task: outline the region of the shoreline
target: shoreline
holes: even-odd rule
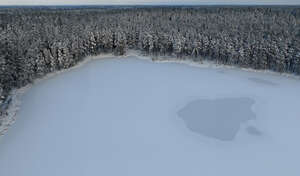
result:
[[[116,56],[112,54],[102,54],[94,56],[87,56],[80,62],[74,66],[69,68],[58,71],[53,72],[48,74],[41,78],[35,80],[31,83],[25,86],[18,89],[13,89],[10,93],[10,99],[6,105],[2,118],[0,115],[0,139],[9,129],[16,121],[16,116],[21,105],[21,96],[34,85],[40,82],[54,77],[59,74],[73,70],[79,68],[89,62],[95,60],[101,59],[118,58],[135,57],[138,59],[150,61],[154,63],[169,63],[184,64],[188,66],[200,68],[227,69],[234,70],[238,70],[246,72],[252,72],[259,73],[268,74],[272,76],[279,76],[285,78],[299,80],[300,76],[287,73],[280,73],[268,70],[257,70],[249,68],[241,68],[237,66],[232,66],[214,63],[213,61],[208,61],[204,59],[200,62],[189,59],[179,59],[174,56],[159,56],[143,55],[142,52],[134,50],[130,50],[125,54],[120,56]]]

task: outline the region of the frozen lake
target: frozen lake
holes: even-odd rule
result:
[[[4,137],[0,138],[0,176],[89,176],[93,175],[114,176],[221,176],[300,176],[300,143],[299,139],[300,129],[300,80],[268,74],[242,71],[238,69],[212,68],[200,68],[174,63],[155,63],[130,57],[126,59],[105,59],[90,62],[79,68],[40,82],[23,95],[21,108],[17,116],[17,121]]]

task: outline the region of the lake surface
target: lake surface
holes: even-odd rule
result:
[[[4,176],[80,176],[84,175],[127,176],[197,176],[201,175],[210,176],[263,176],[267,175],[276,176],[300,176],[299,128],[300,120],[300,81],[293,79],[275,75],[242,71],[238,69],[212,68],[200,68],[174,63],[156,63],[131,57],[125,58],[109,58],[90,62],[79,68],[40,82],[32,87],[22,98],[22,105],[15,123],[4,137],[0,138],[0,174]]]

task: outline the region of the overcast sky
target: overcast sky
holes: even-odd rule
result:
[[[78,4],[95,5],[100,4],[98,5],[109,4],[300,4],[300,0],[0,0],[0,5],[74,5]]]

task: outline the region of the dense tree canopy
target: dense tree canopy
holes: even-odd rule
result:
[[[300,7],[294,7],[163,7],[134,7],[130,8],[113,8],[105,9],[101,8],[65,9],[0,9],[0,90],[2,94],[1,101],[5,99],[11,89],[21,87],[46,74],[53,71],[71,67],[86,56],[104,53],[113,53],[117,55],[122,55],[129,49],[140,50],[149,55],[172,55],[179,59],[192,59],[197,62],[205,59],[214,61],[221,64],[235,65],[247,68],[266,69],[282,72],[300,74]]]

